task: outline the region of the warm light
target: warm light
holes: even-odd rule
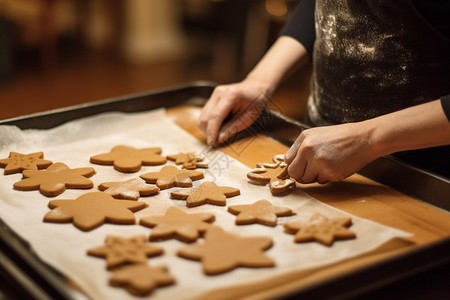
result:
[[[286,2],[283,0],[266,0],[265,4],[266,10],[268,13],[274,16],[279,17],[284,16],[287,12],[288,10]]]

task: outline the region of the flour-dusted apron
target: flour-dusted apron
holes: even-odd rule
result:
[[[426,21],[408,0],[317,0],[315,12],[316,28],[316,39],[313,55],[313,74],[311,84],[312,93],[308,103],[308,113],[310,121],[315,125],[325,125],[363,120],[421,103],[433,100],[450,93],[450,41],[436,30]]]

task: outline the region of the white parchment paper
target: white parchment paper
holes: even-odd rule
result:
[[[97,172],[91,179],[94,183],[94,188],[89,190],[68,190],[54,198],[47,198],[37,191],[21,192],[13,189],[13,184],[21,179],[21,174],[1,175],[0,188],[0,218],[29,243],[40,258],[76,282],[91,299],[134,299],[124,289],[108,286],[109,275],[104,259],[86,255],[87,249],[102,245],[107,234],[130,236],[140,234],[149,235],[152,229],[137,225],[122,225],[106,224],[89,232],[82,232],[71,224],[43,223],[43,216],[49,211],[48,202],[53,199],[74,199],[85,193],[95,191],[98,185],[107,181],[123,181],[147,172],[158,171],[162,166],[143,167],[138,173],[126,174],[115,171],[112,166],[103,166],[91,164],[88,159],[93,155],[108,152],[114,146],[123,144],[138,148],[151,147],[162,147],[164,156],[181,152],[192,152],[203,153],[211,168],[204,170],[206,178],[201,181],[212,180],[217,184],[239,188],[242,195],[227,199],[227,205],[246,204],[262,199],[267,199],[275,205],[286,206],[294,210],[296,216],[279,218],[277,226],[273,228],[256,224],[238,227],[234,225],[235,216],[227,212],[227,207],[208,205],[187,209],[184,201],[170,199],[169,194],[173,189],[161,191],[157,196],[141,197],[138,201],[144,201],[150,206],[134,214],[137,221],[143,216],[163,214],[169,206],[176,205],[191,212],[207,211],[216,214],[215,224],[231,232],[245,236],[271,236],[275,245],[265,252],[276,261],[276,267],[260,269],[238,268],[222,275],[207,276],[202,273],[201,263],[180,258],[175,255],[176,250],[186,245],[176,239],[156,243],[166,251],[163,256],[147,259],[150,265],[166,265],[176,280],[176,285],[156,289],[150,296],[155,299],[174,299],[193,298],[213,289],[253,282],[294,271],[333,263],[371,250],[395,237],[406,236],[407,233],[366,220],[352,216],[353,224],[350,229],[357,234],[357,239],[337,242],[330,248],[317,243],[295,244],[292,236],[283,232],[283,223],[298,218],[307,219],[315,212],[320,212],[333,218],[347,214],[322,203],[299,190],[282,197],[273,197],[267,187],[250,184],[246,177],[249,168],[219,151],[208,148],[176,125],[167,117],[163,108],[155,111],[134,114],[108,113],[73,121],[49,130],[21,130],[13,126],[0,126],[0,158],[7,158],[11,151],[25,153],[44,151],[44,158],[56,162],[63,162],[71,168],[94,167]],[[195,185],[201,184],[196,180]]]

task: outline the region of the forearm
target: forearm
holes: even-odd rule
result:
[[[293,38],[286,36],[280,36],[277,40],[254,68],[247,76],[245,80],[257,82],[264,87],[266,93],[270,95],[274,92],[281,82],[296,70],[305,64],[309,59],[309,55],[303,45]]]
[[[396,152],[417,149],[432,147],[450,144],[450,123],[443,110],[440,101],[436,100],[431,102],[412,107],[395,112],[362,122],[363,127],[370,133],[370,142],[373,147],[374,152],[373,154],[374,158]]]

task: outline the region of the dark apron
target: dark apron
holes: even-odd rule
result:
[[[409,0],[317,0],[315,12],[316,28],[316,39],[313,55],[313,74],[311,84],[311,96],[308,103],[309,120],[315,125],[325,125],[358,121],[370,118],[436,99],[450,93],[450,41],[436,30],[423,18]]]

